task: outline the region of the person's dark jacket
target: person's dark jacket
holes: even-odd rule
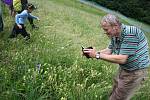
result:
[[[0,32],[3,31],[3,23],[2,14],[2,10],[0,6]],[[1,1],[0,0],[0,2],[1,2]]]
[[[28,0],[21,0],[22,7],[22,11],[26,9],[28,2]]]

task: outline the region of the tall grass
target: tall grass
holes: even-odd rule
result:
[[[4,31],[0,35],[0,88],[0,99],[3,100],[107,100],[112,84],[112,78],[117,68],[116,65],[100,60],[98,61],[94,59],[87,59],[81,56],[81,46],[95,46],[98,50],[106,47],[109,41],[99,26],[99,21],[105,13],[96,9],[86,6],[74,0],[31,0],[32,3],[36,4],[39,8],[32,14],[39,16],[40,22],[34,21],[41,28],[38,30],[31,30],[30,26],[27,22],[27,30],[31,35],[31,39],[27,42],[20,36],[14,39],[7,39],[10,33],[15,20],[5,12],[4,19],[5,27]],[[147,81],[142,88],[133,99],[136,100],[149,100],[149,81]],[[6,11],[9,11],[6,7]]]

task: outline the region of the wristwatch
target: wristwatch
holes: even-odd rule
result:
[[[100,52],[97,52],[96,55],[96,59],[100,59]]]

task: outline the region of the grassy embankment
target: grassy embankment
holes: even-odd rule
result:
[[[103,30],[99,26],[99,21],[105,13],[96,9],[89,7],[78,2],[74,0],[32,0],[30,1],[38,5],[38,9],[32,13],[40,17],[40,22],[34,21],[41,28],[38,30],[31,30],[30,26],[31,25],[27,24],[27,30],[31,35],[31,40],[27,42],[20,35],[14,39],[7,39],[10,33],[15,20],[6,13],[4,15],[5,31],[0,34],[0,99],[2,100],[39,100],[45,99],[52,100],[107,100],[108,95],[112,85],[112,78],[117,68],[116,69],[115,65],[104,61],[92,59],[87,59],[81,56],[81,46],[93,46],[98,49],[102,49],[106,47],[109,41],[107,37],[103,34]],[[142,88],[133,99],[136,100],[149,100],[150,98],[149,93],[150,95],[149,88],[150,83],[148,80]],[[41,65],[38,70],[37,65]]]

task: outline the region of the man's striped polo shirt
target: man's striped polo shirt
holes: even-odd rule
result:
[[[122,30],[119,38],[114,37],[111,39],[111,43],[110,43],[108,48],[111,49],[112,49],[112,53],[115,54],[129,55],[129,56],[126,63],[124,64],[120,64],[120,67],[124,69],[132,71],[130,70],[133,70],[140,69],[148,67],[150,63],[148,48],[148,43],[146,38],[143,32],[138,28],[134,26],[129,26],[122,24]]]

